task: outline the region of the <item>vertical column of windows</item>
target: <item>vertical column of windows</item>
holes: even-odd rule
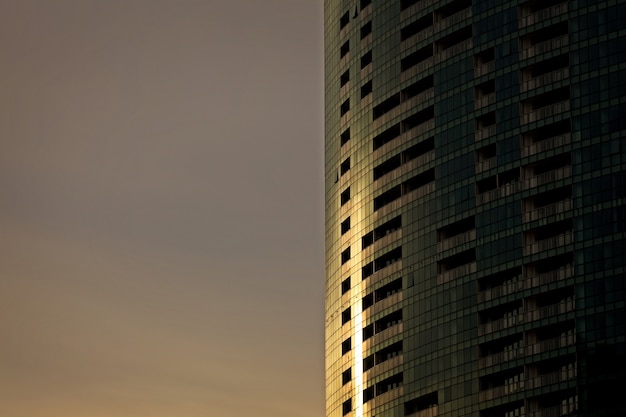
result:
[[[499,170],[497,165],[498,137],[496,129],[496,113],[489,107],[495,103],[494,52],[491,48],[474,55],[475,95],[475,139],[478,143],[475,153],[476,204],[494,206],[506,203],[503,199],[525,190],[528,196],[521,200],[522,225],[519,237],[523,251],[520,266],[489,274],[479,272],[477,281],[479,310],[477,317],[478,334],[486,339],[480,346],[479,368],[488,370],[479,380],[479,401],[484,402],[498,399],[502,405],[480,409],[480,416],[512,416],[529,409],[536,413],[552,413],[577,395],[566,383],[575,380],[576,358],[569,355],[567,348],[575,343],[575,329],[571,314],[574,309],[574,288],[567,280],[573,276],[572,191],[566,180],[571,176],[571,156],[569,150],[553,151],[570,143],[569,88],[563,86],[569,82],[568,53],[553,54],[567,44],[568,22],[561,22],[526,34],[520,38],[520,54],[519,86],[524,98],[520,101],[520,144],[522,160],[521,168]],[[562,389],[552,393],[520,400],[513,396],[519,391],[541,387],[562,382]],[[527,27],[540,17],[530,2],[521,6],[520,27]],[[548,284],[557,289],[524,297],[524,290]],[[524,367],[516,367],[515,359],[523,359]],[[556,9],[551,5],[546,6],[553,17]],[[549,325],[540,320],[546,317],[552,318]],[[550,351],[550,360],[539,354]],[[526,163],[524,158],[534,158]],[[533,61],[523,65],[531,57]]]

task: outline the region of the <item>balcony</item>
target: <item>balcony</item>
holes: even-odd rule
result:
[[[381,343],[386,340],[390,339],[396,336],[402,335],[403,327],[402,322],[399,322],[394,325],[376,334],[363,342],[363,350],[365,351]]]
[[[527,212],[523,213],[523,222],[529,222],[550,216],[563,213],[572,209],[572,200],[568,199],[563,201],[537,208]]]
[[[422,105],[429,100],[434,99],[434,88],[430,88],[403,102],[374,120],[372,124],[372,128],[376,129],[389,122],[410,110],[414,110],[418,105]]]
[[[404,387],[400,384],[387,391],[383,393],[378,395],[370,401],[364,406],[366,411],[369,407],[374,408],[390,402],[391,401],[396,400],[404,394]]]
[[[368,277],[366,278],[370,286],[381,280],[394,274],[399,273],[402,269],[402,260],[398,261],[390,264],[378,270]]]
[[[398,304],[403,300],[402,292],[400,291],[381,300],[375,303],[369,308],[364,316],[365,319],[392,307],[402,307]]]
[[[544,74],[538,76],[521,83],[520,86],[520,92],[526,92],[550,84],[570,78],[569,77],[570,73],[568,68],[563,68],[558,70]]]
[[[575,367],[571,369],[566,369],[554,372],[543,374],[533,378],[529,378],[527,381],[527,388],[530,389],[538,388],[553,384],[556,384],[561,382],[565,382],[576,378],[577,374],[576,368]]]
[[[470,274],[476,272],[476,262],[472,262],[438,274],[437,279],[437,284],[443,284],[455,280],[459,278]]]
[[[478,293],[478,302],[483,302],[503,296],[515,293],[515,292],[523,290],[525,288],[524,281],[519,280],[517,281],[508,282],[502,285],[486,289]]]
[[[407,50],[433,35],[433,26],[426,28],[414,35],[402,41],[400,49],[402,53]]]
[[[571,143],[571,135],[569,132],[564,134],[556,136],[526,145],[527,146],[522,147],[522,156],[526,157],[550,150],[562,146],[567,145]]]
[[[476,231],[477,230],[473,229],[457,235],[438,242],[437,247],[438,253],[473,241],[476,239]]]
[[[484,204],[488,202],[493,201],[499,198],[505,197],[516,193],[522,189],[522,182],[513,182],[501,186],[497,188],[490,190],[480,194],[476,195],[476,204]]]
[[[546,272],[528,277],[527,280],[531,288],[536,286],[548,284],[569,278],[573,277],[574,273],[573,265],[568,265],[552,271]]]
[[[534,122],[563,113],[570,110],[570,105],[569,100],[556,103],[527,112],[529,113],[522,114],[521,119],[521,124],[526,124]]]
[[[496,134],[496,128],[495,124],[489,126],[478,129],[475,132],[475,141],[477,142],[483,140]]]
[[[419,136],[434,129],[434,119],[429,119],[423,123],[412,128],[402,133],[398,136],[373,151],[372,158],[374,160],[381,158],[388,153],[401,146],[415,139]]]
[[[361,257],[364,258],[370,255],[374,252],[391,245],[401,240],[402,236],[402,229],[400,228],[387,234],[381,238],[375,241],[374,243],[362,250]]]
[[[518,392],[524,390],[525,381],[521,380],[510,384],[502,385],[480,391],[479,394],[479,401],[485,401],[490,400]]]
[[[527,413],[527,417],[559,417],[566,416],[575,417],[577,414],[577,403],[572,404],[574,405],[568,406],[563,406],[563,405],[546,408],[541,410],[533,411]]]
[[[381,177],[373,182],[374,190],[377,190],[381,187],[419,168],[423,167],[430,162],[434,161],[435,157],[434,151],[430,151],[413,159],[403,164],[399,167]]]
[[[530,189],[535,188],[542,185],[548,184],[571,177],[571,166],[568,165],[557,169],[530,177],[523,180],[524,189]]]
[[[402,165],[402,170],[404,173],[408,173],[418,168],[420,168],[431,162],[435,160],[435,151],[431,150],[407,162]]]
[[[576,337],[574,333],[559,336],[555,338],[544,340],[526,347],[526,354],[529,355],[537,354],[571,346],[574,346],[576,342]]]
[[[418,411],[414,413],[406,415],[405,417],[437,417],[438,413],[438,407],[439,406],[435,405],[430,407],[423,410]]]
[[[522,60],[530,58],[568,45],[569,41],[568,35],[564,35],[538,43],[520,51],[520,60]]]
[[[377,364],[373,367],[367,370],[364,374],[364,383],[374,378],[379,375],[381,375],[403,364],[403,356],[401,352],[400,354]]]
[[[571,231],[552,237],[541,240],[536,241],[524,247],[523,255],[527,256],[554,249],[567,245],[571,244],[573,241],[573,235]]]
[[[488,170],[497,166],[497,158],[493,157],[482,161],[475,164],[475,173],[480,173]]]
[[[473,45],[473,41],[470,37],[470,39],[466,39],[448,48],[439,51],[436,56],[436,62],[439,63],[456,56],[464,52],[472,49]]]
[[[574,298],[570,298],[562,300],[559,303],[550,305],[537,309],[526,312],[526,321],[533,321],[555,316],[561,314],[573,311],[574,309]]]
[[[430,182],[410,191],[402,196],[403,206],[417,199],[425,196],[431,193],[435,190],[435,182]]]
[[[471,7],[460,11],[456,13],[446,17],[440,20],[435,23],[435,32],[439,32],[442,30],[452,26],[459,23],[466,21],[472,17],[472,11]]]
[[[480,64],[479,64],[474,67],[474,75],[476,78],[493,72],[495,69],[495,61],[492,61]]]
[[[488,334],[497,331],[503,330],[524,323],[524,313],[518,313],[520,314],[515,314],[495,320],[484,323],[478,325],[478,335],[480,336]]]
[[[426,1],[422,0],[418,1],[415,2],[415,3],[401,11],[400,16],[400,20],[403,21],[414,15],[420,11],[426,8],[430,3]]]
[[[523,357],[525,352],[524,347],[517,347],[505,351],[496,353],[479,358],[479,368],[483,368],[496,365],[502,363]]]
[[[419,63],[411,67],[406,69],[405,71],[401,72],[401,81],[403,82],[412,78],[424,72],[433,67],[434,63],[433,56],[425,59]]]
[[[474,105],[474,109],[477,110],[481,108],[495,103],[496,101],[496,97],[495,93],[492,93],[475,99]]]
[[[539,11],[533,12],[526,12],[522,11],[522,16],[519,21],[519,27],[520,29],[528,26],[534,24],[556,17],[560,15],[564,15],[568,12],[568,8],[567,3],[562,3]]]

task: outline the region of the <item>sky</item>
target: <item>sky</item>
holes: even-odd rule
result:
[[[0,0],[0,415],[14,417],[190,417],[203,416],[310,417],[323,415],[323,280],[323,43],[322,2],[311,0]]]

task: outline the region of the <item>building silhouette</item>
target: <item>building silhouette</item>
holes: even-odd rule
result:
[[[326,416],[397,417],[469,416],[484,417],[625,416],[626,245],[626,0],[325,0],[326,362]]]

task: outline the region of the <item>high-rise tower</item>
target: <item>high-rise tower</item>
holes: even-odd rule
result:
[[[328,417],[534,416],[624,416],[626,300],[626,0],[325,0],[326,188],[326,408]]]

